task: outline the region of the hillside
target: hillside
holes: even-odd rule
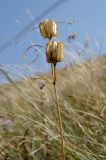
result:
[[[0,86],[0,156],[1,160],[58,160],[60,152],[59,151],[59,136],[56,123],[57,118],[53,88],[50,81],[50,74],[41,75],[36,77],[27,78],[16,82],[12,81],[10,76],[9,78],[4,72],[5,76],[11,83]],[[106,56],[103,56],[92,60],[75,66],[69,65],[57,72],[57,84],[58,96],[60,103],[64,129],[65,144],[66,160],[106,160]]]

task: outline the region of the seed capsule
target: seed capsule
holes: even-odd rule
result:
[[[61,62],[63,60],[64,56],[64,43],[62,42],[50,42],[46,44],[46,54],[47,62],[50,63],[54,63]]]
[[[57,35],[57,25],[53,20],[47,21],[49,20],[45,20],[39,24],[40,31],[41,35],[45,38],[49,38],[50,39],[55,36]]]

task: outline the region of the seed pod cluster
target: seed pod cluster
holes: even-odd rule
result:
[[[54,42],[49,41],[46,45],[46,58],[48,63],[51,63],[56,64],[57,62],[61,62],[63,60],[64,56],[64,46],[63,42],[59,42],[53,41]],[[39,26],[40,32],[43,38],[48,38],[50,41],[53,37],[57,36],[57,26],[56,22],[52,21],[54,20],[47,21],[49,20],[44,20],[46,21],[40,22]]]

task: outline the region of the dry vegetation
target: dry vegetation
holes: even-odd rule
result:
[[[49,80],[40,79],[36,79],[36,77],[28,78],[21,81],[13,82],[9,76],[4,73],[4,75],[11,83],[0,86],[0,160],[59,160],[60,154],[59,136],[57,126],[56,112],[55,101],[54,95],[53,88]],[[73,66],[68,65],[62,70],[57,72],[57,84],[58,96],[60,103],[64,129],[65,146],[65,150],[66,160],[106,160],[106,56],[103,56],[88,62],[79,65]],[[41,75],[40,78],[50,78],[50,75]]]

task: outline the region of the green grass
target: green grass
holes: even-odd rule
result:
[[[21,81],[14,81],[9,77],[7,73],[2,70],[2,73],[5,77],[11,83],[0,86],[0,160],[59,160],[60,154],[60,144],[57,123],[56,124],[57,118],[55,100],[53,88],[49,81],[43,79],[51,78],[49,74],[40,76],[42,79],[38,79],[35,77],[25,79]],[[106,57],[104,56],[97,59],[79,65],[73,66],[66,66],[63,70],[58,71],[57,76],[57,84],[58,96],[60,103],[64,129],[65,149],[66,160],[106,160]]]

